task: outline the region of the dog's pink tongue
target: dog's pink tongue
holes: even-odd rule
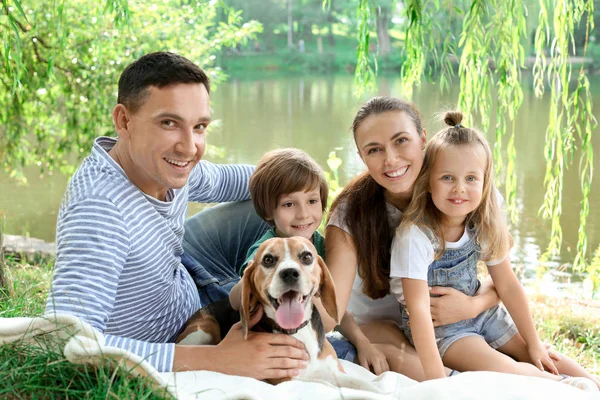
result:
[[[282,297],[282,302],[276,312],[275,317],[277,324],[285,329],[295,329],[304,321],[304,309],[302,304],[299,300],[296,292],[287,292]]]

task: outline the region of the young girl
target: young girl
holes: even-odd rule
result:
[[[492,156],[489,145],[479,132],[461,126],[462,114],[458,112],[448,112],[443,120],[449,127],[442,130],[427,144],[421,173],[415,184],[413,199],[405,213],[392,245],[390,281],[391,290],[399,301],[404,333],[415,346],[423,367],[426,379],[445,378],[444,366],[461,371],[485,370],[541,377],[564,382],[586,390],[599,390],[590,379],[565,377],[561,372],[592,378],[580,365],[560,364],[564,371],[558,370],[545,347],[538,337],[523,288],[512,270],[508,255],[512,241],[500,211],[499,200],[494,187]],[[431,319],[429,286],[450,286],[470,296],[476,293],[480,285],[477,279],[477,263],[479,259],[485,261],[497,291],[510,315],[500,305],[479,314],[476,318],[434,328]]]

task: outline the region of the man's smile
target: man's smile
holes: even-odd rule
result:
[[[178,161],[173,159],[165,158],[163,159],[166,161],[170,164],[180,167],[186,167],[189,165],[191,161]]]

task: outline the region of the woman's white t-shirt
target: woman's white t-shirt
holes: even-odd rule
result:
[[[380,299],[374,300],[369,297],[362,292],[363,281],[358,274],[358,266],[356,266],[356,274],[347,308],[347,311],[352,313],[357,324],[361,325],[372,321],[386,319],[401,323],[401,316],[397,300],[393,294],[389,294]],[[331,216],[327,226],[334,226],[351,235],[349,229],[344,220],[345,216],[345,208],[344,204],[340,204],[335,210]],[[400,223],[402,212],[386,201],[386,209],[388,213],[388,221],[393,231]]]

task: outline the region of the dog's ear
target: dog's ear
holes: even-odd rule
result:
[[[256,307],[258,300],[253,293],[255,289],[253,276],[256,269],[256,265],[253,260],[251,260],[245,270],[242,279],[242,298],[240,310],[240,314],[244,339],[247,339],[249,329],[248,324],[250,318],[250,314]]]
[[[323,305],[328,314],[339,324],[339,318],[335,290],[335,286],[332,278],[327,266],[321,257],[317,255],[319,264],[321,271],[319,294]]]

